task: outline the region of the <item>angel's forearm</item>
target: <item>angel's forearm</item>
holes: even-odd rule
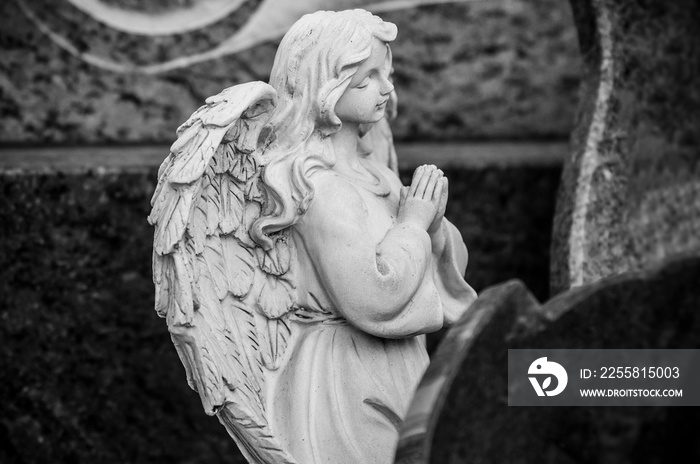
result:
[[[397,225],[389,231],[381,242],[362,253],[358,253],[362,243],[338,247],[352,251],[342,261],[344,265],[334,267],[324,274],[325,286],[334,305],[350,322],[367,332],[384,337],[402,337],[436,330],[441,327],[443,318],[439,297],[431,288],[431,242],[427,232],[413,226]],[[430,300],[430,305],[420,301],[426,298]],[[364,260],[357,257],[365,255]]]

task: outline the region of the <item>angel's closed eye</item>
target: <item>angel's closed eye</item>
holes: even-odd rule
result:
[[[354,87],[360,89],[367,87],[369,85],[370,81],[370,77],[368,76],[361,81],[361,82]]]

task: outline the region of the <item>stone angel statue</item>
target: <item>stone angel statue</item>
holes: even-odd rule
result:
[[[177,130],[178,138],[160,169],[149,220],[155,227],[153,263],[157,313],[166,319],[173,342],[186,369],[188,384],[198,392],[206,413],[217,416],[250,463],[391,463],[400,424],[428,361],[423,335],[459,318],[475,298],[475,292],[463,279],[468,253],[457,229],[443,217],[447,198],[447,180],[436,166],[419,166],[410,185],[405,188],[392,170],[369,159],[359,136],[383,118],[390,94],[391,42],[398,33],[395,26],[363,10],[318,13],[303,16],[282,39],[268,83],[256,82],[234,86],[212,97]]]

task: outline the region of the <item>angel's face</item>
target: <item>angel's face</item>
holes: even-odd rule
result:
[[[335,113],[343,123],[366,124],[379,122],[384,115],[387,103],[394,87],[389,79],[391,67],[391,53],[387,44],[375,38],[372,44],[371,54],[358,68],[349,85],[335,106]]]

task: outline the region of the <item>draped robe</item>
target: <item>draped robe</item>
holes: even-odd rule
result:
[[[330,170],[316,172],[310,177],[316,193],[310,207],[293,229],[298,264],[297,313],[292,324],[293,339],[287,353],[288,360],[276,374],[269,397],[274,433],[300,464],[349,464],[392,463],[398,437],[398,429],[428,362],[423,335],[459,318],[477,296],[463,278],[467,262],[467,250],[457,229],[444,218],[441,223],[443,240],[432,240],[426,231],[414,225],[397,223],[400,181],[391,170],[367,160],[361,161],[375,179],[369,181],[350,179]]]

